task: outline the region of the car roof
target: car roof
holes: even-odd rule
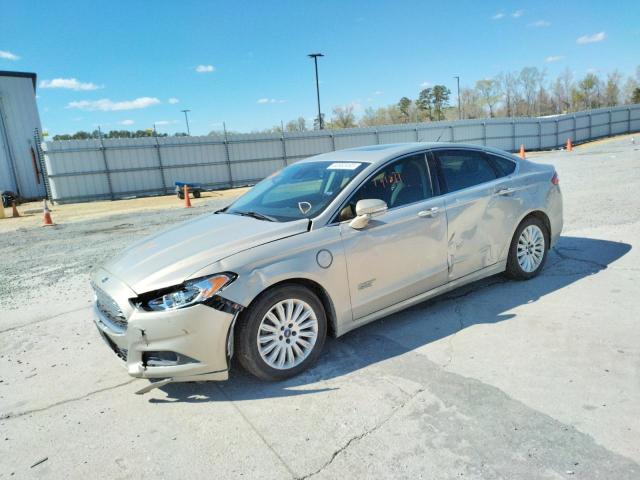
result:
[[[470,148],[476,150],[489,152],[508,157],[515,161],[516,157],[504,151],[498,149],[471,144],[440,142],[414,142],[410,143],[378,144],[345,149],[329,152],[313,156],[302,161],[308,162],[315,161],[348,161],[352,162],[356,161],[374,164],[384,163],[391,158],[435,148]]]

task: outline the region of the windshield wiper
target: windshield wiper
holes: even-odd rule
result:
[[[258,212],[253,211],[250,211],[246,212],[234,212],[232,213],[237,213],[238,215],[251,217],[257,219],[266,221],[277,222],[277,220],[273,217],[262,214]]]

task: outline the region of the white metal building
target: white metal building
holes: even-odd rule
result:
[[[0,191],[11,191],[17,193],[19,197],[28,199],[41,198],[45,196],[45,181],[37,155],[38,149],[35,138],[36,129],[41,132],[41,125],[35,97],[36,85],[36,73],[5,71],[0,71]]]

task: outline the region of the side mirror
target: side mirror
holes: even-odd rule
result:
[[[382,215],[388,208],[385,201],[377,199],[365,199],[357,202],[356,207],[356,217],[348,224],[355,229],[364,229],[368,224],[370,219],[376,216]]]

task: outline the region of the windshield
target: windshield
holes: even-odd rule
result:
[[[281,221],[289,221],[313,217],[320,213],[357,174],[364,169],[367,164],[362,162],[341,162],[320,161],[297,163],[287,167],[262,181],[226,209],[225,213],[253,216],[262,220]]]

